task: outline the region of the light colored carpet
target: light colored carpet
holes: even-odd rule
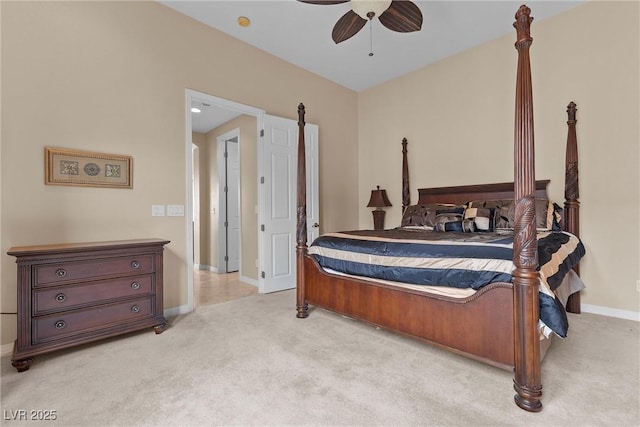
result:
[[[554,342],[543,363],[543,412],[534,415],[517,408],[513,402],[512,374],[323,310],[315,309],[307,319],[295,319],[295,291],[287,291],[275,294],[250,296],[242,299],[199,308],[191,314],[173,319],[161,336],[145,331],[35,358],[31,370],[18,374],[10,365],[10,355],[2,357],[2,425],[63,425],[67,426],[116,425],[394,425],[563,425],[636,425],[640,423],[639,323],[594,315],[570,315],[570,337]],[[57,421],[9,421],[11,411],[22,410],[56,410]]]

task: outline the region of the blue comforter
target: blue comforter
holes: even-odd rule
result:
[[[495,282],[512,282],[513,233],[462,233],[452,232],[440,233],[407,228],[380,231],[364,230],[324,234],[314,241],[308,251],[322,267],[348,274],[420,285],[429,285],[479,289],[487,284]],[[540,319],[559,336],[565,337],[568,329],[568,322],[564,308],[553,292],[560,284],[565,276],[585,254],[584,246],[576,236],[565,232],[538,232],[538,250],[540,278]]]

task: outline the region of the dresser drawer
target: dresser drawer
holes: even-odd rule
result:
[[[60,311],[89,304],[94,305],[100,304],[107,300],[125,297],[132,297],[153,293],[153,281],[151,275],[144,275],[92,282],[69,286],[50,287],[33,290],[33,305],[34,315],[40,315],[47,312]]]
[[[140,274],[153,272],[153,255],[149,254],[144,255],[120,257],[95,259],[86,261],[78,261],[67,263],[62,263],[42,265],[34,267],[34,287],[45,285],[79,280],[90,278],[97,278],[130,273]]]
[[[66,312],[33,318],[33,327],[32,344],[37,344],[85,332],[92,332],[101,328],[153,316],[152,296],[142,299],[136,299],[114,304],[98,306],[89,309]]]

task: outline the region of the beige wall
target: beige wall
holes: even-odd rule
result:
[[[210,254],[208,237],[210,232],[209,227],[209,209],[210,203],[209,192],[208,167],[209,146],[206,135],[198,132],[192,132],[192,143],[197,147],[193,152],[193,198],[194,209],[198,208],[194,215],[194,264],[205,265],[210,265],[209,261]]]
[[[307,105],[307,121],[320,126],[320,191],[322,232],[371,226],[371,211],[364,207],[375,184],[386,188],[394,205],[387,214],[387,227],[400,222],[401,138],[409,138],[412,197],[415,202],[417,187],[512,180],[513,107],[516,57],[513,34],[358,94],[322,79],[153,2],[2,2],[0,6],[2,39],[1,222],[1,268],[0,303],[3,313],[15,312],[15,263],[5,252],[13,245],[152,237],[170,238],[165,260],[165,308],[186,304],[186,217],[151,217],[151,204],[186,204],[184,98],[188,88],[266,110],[269,114],[295,119],[299,101]],[[635,280],[640,278],[638,142],[638,3],[592,2],[545,21],[534,21],[532,51],[538,178],[550,178],[552,198],[562,199],[566,106],[571,99],[578,104],[578,132],[581,168],[582,234],[588,252],[581,269],[588,286],[584,303],[639,312]],[[132,155],[134,159],[134,189],[128,190],[44,186],[42,148],[46,145]],[[2,345],[15,339],[15,315],[2,315]],[[613,209],[625,226],[609,227],[602,218]]]
[[[536,174],[539,179],[551,179],[550,192],[554,200],[563,200],[563,192],[566,131],[566,106],[571,101],[578,103],[577,128],[580,160],[581,234],[588,253],[581,265],[582,276],[588,287],[584,294],[583,303],[636,312],[640,311],[636,280],[640,278],[639,221],[640,216],[639,177],[639,11],[638,2],[589,2],[550,19],[532,23],[533,44],[531,48],[536,140]],[[359,199],[361,227],[372,227],[371,210],[365,207],[371,190],[376,185],[386,188],[393,207],[387,211],[387,228],[399,224],[401,216],[401,138],[407,137],[412,202],[417,200],[417,188],[508,181],[513,180],[513,133],[516,66],[515,33],[363,92],[359,93]]]
[[[187,303],[186,217],[151,217],[151,204],[186,204],[185,111],[185,89],[191,89],[259,108],[273,115],[297,120],[297,104],[304,101],[308,112],[307,121],[320,125],[320,173],[321,217],[324,230],[355,228],[358,222],[357,171],[357,94],[210,28],[155,2],[1,2],[2,60],[2,152],[1,272],[0,303],[3,313],[16,312],[16,288],[15,260],[5,254],[11,246],[60,242],[75,242],[150,237],[171,239],[165,253],[165,308],[178,307]],[[44,186],[43,157],[44,145],[130,155],[134,157],[133,190]],[[2,345],[15,340],[15,315],[2,315]]]

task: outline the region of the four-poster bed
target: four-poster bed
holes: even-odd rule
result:
[[[542,410],[540,364],[550,340],[541,338],[539,325],[541,293],[547,285],[538,269],[538,223],[536,217],[537,199],[549,199],[545,189],[549,181],[535,181],[534,171],[533,111],[529,51],[532,40],[529,32],[532,19],[527,6],[521,6],[516,16],[518,63],[516,89],[514,156],[514,183],[419,189],[419,204],[461,204],[476,200],[510,199],[514,205],[513,224],[508,245],[502,240],[490,240],[490,244],[509,251],[509,280],[489,283],[462,297],[424,291],[415,286],[405,286],[326,271],[319,264],[320,257],[309,254],[306,238],[306,180],[304,142],[304,105],[299,106],[297,241],[297,318],[307,318],[309,304],[324,308],[377,325],[389,330],[434,344],[460,354],[503,368],[514,370],[515,401],[519,407],[532,412]],[[577,150],[575,132],[575,103],[569,105],[565,194],[564,231],[578,235]],[[403,213],[409,206],[406,138],[403,142]],[[574,294],[566,305],[569,311],[579,312],[579,294]],[[576,271],[580,253],[571,267]],[[467,239],[489,239],[486,235]],[[431,232],[425,234],[446,234]]]

